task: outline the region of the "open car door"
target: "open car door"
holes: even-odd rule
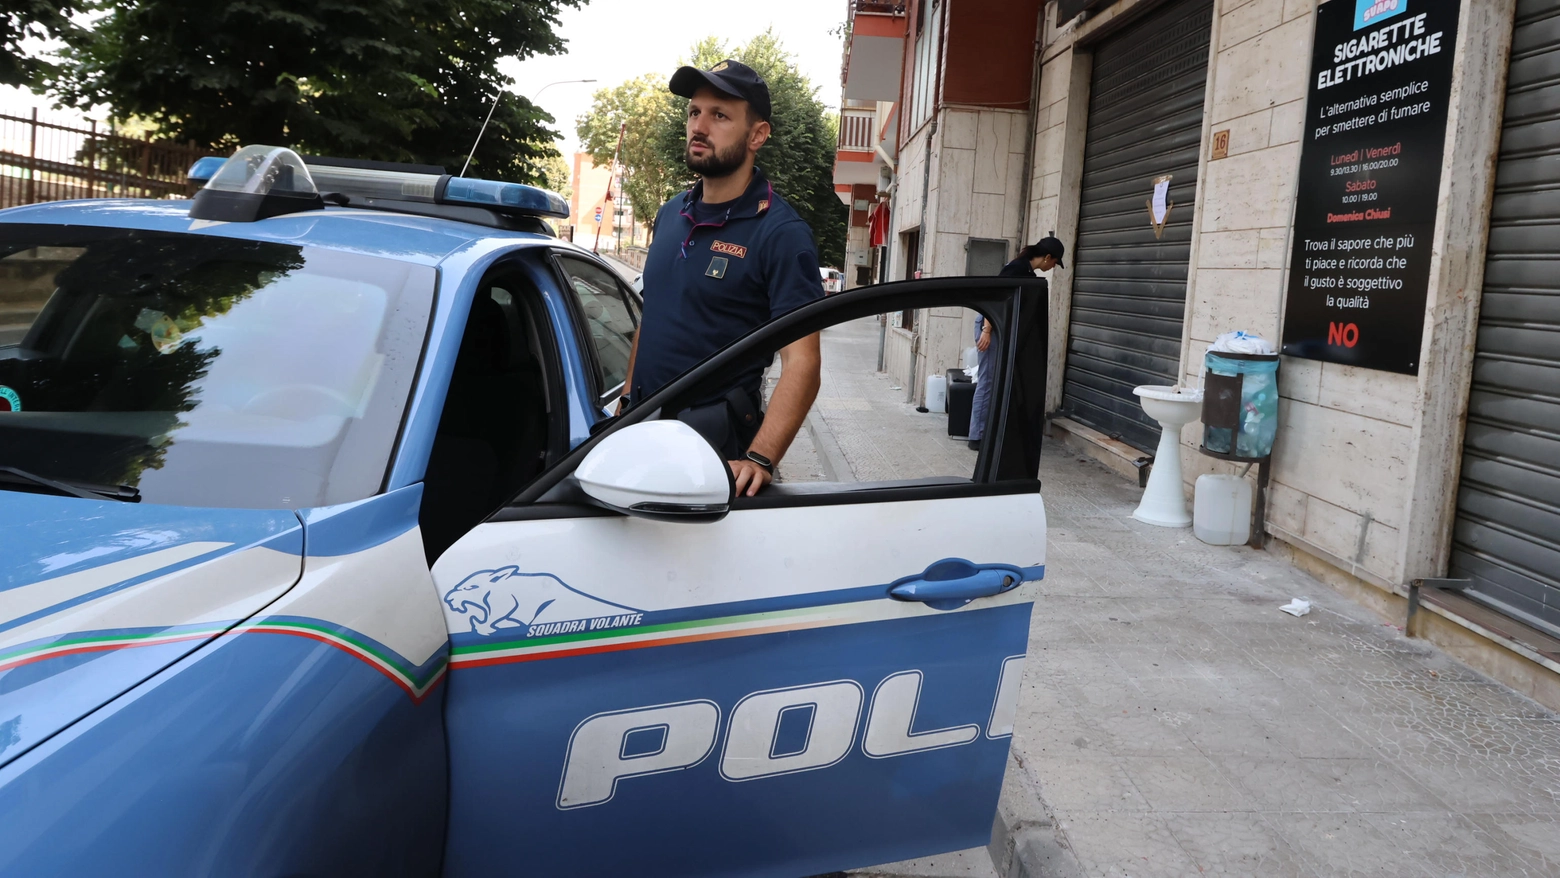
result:
[[[989,839],[1009,746],[1029,628],[1033,581],[1044,576],[1046,525],[1037,477],[1045,375],[1045,299],[1034,282],[997,278],[957,278],[880,285],[829,296],[778,318],[709,359],[599,431],[503,509],[455,543],[433,566],[453,640],[447,711],[452,796],[446,875],[808,875],[983,845]],[[771,486],[754,498],[733,499],[729,471],[711,448],[672,415],[749,361],[827,326],[880,313],[923,308],[972,308],[994,323],[998,365],[985,442],[971,478]]]

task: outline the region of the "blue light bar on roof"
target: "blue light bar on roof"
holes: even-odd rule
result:
[[[419,166],[403,166],[414,170],[398,170],[391,167],[356,167],[322,159],[319,164],[285,151],[297,165],[301,176],[310,178],[317,192],[346,198],[333,203],[382,209],[404,202],[482,207],[499,213],[517,216],[567,218],[570,214],[568,203],[558,194],[529,185],[425,173]],[[213,181],[228,167],[230,177],[241,171],[252,177],[255,156],[268,156],[277,151],[275,147],[246,147],[231,159],[215,156],[203,157],[192,165],[187,176],[190,181],[209,189]]]
[[[567,202],[558,194],[532,186],[477,179],[450,177],[438,202],[490,207],[505,211],[559,218],[568,218],[570,211]]]
[[[226,158],[217,156],[206,156],[195,161],[187,173],[187,178],[190,183],[203,185],[214,177],[226,161]]]

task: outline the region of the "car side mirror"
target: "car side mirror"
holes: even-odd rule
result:
[[[656,420],[630,425],[610,435],[588,453],[575,472],[575,477],[585,494],[603,506],[643,518],[689,522],[712,522],[725,517],[733,498],[734,484],[729,468],[712,446],[693,428],[678,420]]]

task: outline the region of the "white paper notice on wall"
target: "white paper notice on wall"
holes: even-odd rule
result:
[[[1168,200],[1168,188],[1173,175],[1164,175],[1153,179],[1153,193],[1151,198],[1145,202],[1150,214],[1151,227],[1157,240],[1162,236],[1169,211],[1175,206],[1174,202]]]

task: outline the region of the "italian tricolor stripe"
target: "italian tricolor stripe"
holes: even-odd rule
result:
[[[138,647],[153,646],[184,641],[208,639],[223,632],[224,627],[213,626],[204,628],[182,629],[175,632],[165,632],[108,636],[74,636],[41,646],[34,645],[0,652],[0,672],[17,667],[57,657]]]
[[[399,656],[347,631],[297,620],[263,620],[255,623],[233,627],[231,623],[181,627],[177,630],[110,635],[74,635],[48,644],[24,646],[0,652],[0,672],[54,658],[89,653],[97,653],[247,634],[280,634],[301,637],[332,646],[372,666],[405,692],[416,702],[422,701],[444,678],[448,667],[448,660],[441,656],[424,669],[416,669]]]
[[[350,630],[334,630],[328,626],[293,620],[263,620],[257,623],[236,628],[232,633],[282,634],[306,638],[335,647],[369,664],[401,688],[416,702],[420,702],[444,679],[448,666],[448,660],[442,657],[420,675],[406,662],[398,656],[362,638],[354,637]]]
[[[873,602],[869,605],[860,604],[825,606],[647,625],[629,629],[612,629],[524,639],[460,644],[452,647],[451,668],[470,668],[672,645],[858,623],[884,618],[884,602]]]

